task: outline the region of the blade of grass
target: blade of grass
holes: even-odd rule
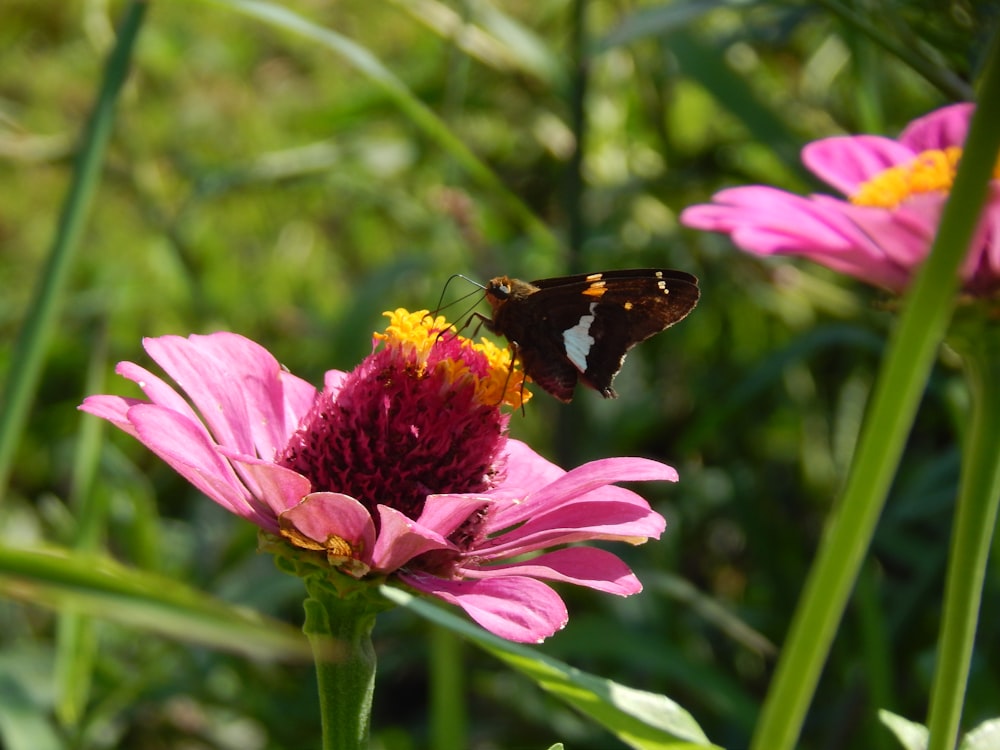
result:
[[[461,14],[439,0],[389,0],[416,20],[443,38],[449,39],[467,55],[483,64],[503,72],[526,74],[549,86],[561,86],[564,72],[556,57],[543,41],[510,16],[493,6],[477,4],[473,7],[463,7]],[[466,18],[463,14],[470,14],[472,18]]]
[[[64,727],[76,727],[82,715],[89,696],[92,670],[97,649],[97,635],[94,622],[90,618],[76,612],[68,611],[61,614],[57,627],[55,667],[56,699],[56,715]],[[107,506],[103,494],[94,491],[94,482],[99,462],[104,424],[103,420],[79,419],[79,431],[73,466],[72,486],[69,503],[79,520],[74,549],[83,552],[91,552],[97,549],[104,531]],[[84,393],[102,393],[107,361],[107,328],[102,324],[91,352]]]
[[[474,154],[451,130],[448,125],[410,91],[408,87],[368,49],[341,34],[312,22],[284,7],[261,0],[206,0],[213,3],[293,33],[323,45],[368,78],[396,103],[408,118],[447,153],[451,155],[473,179],[492,194],[512,217],[521,224],[539,250],[551,254],[557,250],[558,242],[552,233],[516,195],[506,187],[496,173]]]
[[[955,306],[959,265],[966,256],[986,195],[1000,140],[1000,129],[994,127],[1000,116],[1000,39],[997,35],[981,86],[979,104],[971,121],[964,153],[931,252],[903,300],[899,321],[892,332],[841,502],[829,519],[790,628],[751,746],[755,750],[785,750],[794,747],[844,610],[885,502],[934,360]]]
[[[134,47],[148,4],[141,0],[135,0],[127,6],[115,45],[107,60],[95,108],[85,128],[70,187],[58,222],[55,238],[12,353],[10,369],[0,407],[0,498],[4,497],[18,443],[33,401],[66,284],[96,188],[113,125],[115,106],[127,77]]]
[[[992,315],[983,315],[983,309],[962,310],[970,316],[959,315],[948,341],[962,359],[971,398],[969,420],[963,443],[963,461],[960,488],[954,519],[946,580],[943,613],[927,724],[930,732],[928,750],[946,750],[954,747],[960,727],[983,596],[983,588],[1000,502],[1000,422],[996,419],[1000,406],[1000,341]]]
[[[817,0],[819,4],[838,17],[846,24],[856,29],[898,58],[947,96],[957,100],[968,100],[974,98],[974,92],[970,85],[945,67],[919,54],[916,48],[907,45],[891,35],[884,32],[883,27],[873,23],[857,12],[836,0]]]
[[[147,572],[126,568],[102,556],[59,549],[41,550],[17,550],[0,546],[0,595],[38,606],[77,612],[137,627],[175,639],[204,645],[261,659],[313,659],[310,645],[301,633],[291,626],[214,598],[171,579]]]

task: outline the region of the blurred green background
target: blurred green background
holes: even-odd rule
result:
[[[350,369],[369,350],[383,310],[432,308],[449,275],[543,277],[584,270],[661,265],[700,276],[703,300],[689,320],[634,350],[616,383],[617,401],[584,391],[567,407],[539,392],[510,430],[565,466],[608,455],[645,455],[678,467],[678,486],[640,488],[670,524],[663,540],[622,552],[647,588],[625,601],[565,587],[571,624],[540,648],[562,660],[634,687],[665,693],[689,710],[716,744],[744,747],[826,516],[837,497],[893,312],[885,295],[808,264],[762,261],[736,251],[726,237],[702,235],[678,227],[677,213],[727,185],[764,182],[803,193],[819,188],[801,168],[797,152],[808,140],[847,132],[898,133],[910,119],[970,94],[987,36],[1000,14],[997,2],[736,2],[300,0],[281,6],[309,23],[297,33],[250,1],[152,3],[140,34],[98,189],[59,312],[38,391],[0,505],[0,533],[4,547],[73,546],[85,530],[124,565],[165,574],[224,599],[300,624],[302,586],[256,552],[256,529],[216,508],[134,440],[107,429],[92,483],[80,469],[88,421],[74,407],[90,392],[136,393],[111,370],[123,358],[146,364],[141,337],[231,329],[263,343],[293,372],[319,384],[326,368]],[[93,669],[79,716],[57,708],[56,616],[23,593],[0,600],[0,746],[8,748],[301,748],[317,744],[318,719],[311,665],[246,658],[102,620],[92,629]],[[826,669],[803,739],[803,748],[893,747],[875,714],[880,706],[919,721],[925,713],[958,462],[957,431],[966,392],[945,352],[933,378],[866,568]],[[54,238],[83,125],[92,110],[123,2],[0,0],[0,380],[6,380],[18,335]],[[468,704],[454,711],[468,723],[470,748],[617,748],[616,740],[471,646],[462,653]],[[379,618],[374,746],[395,750],[428,747],[428,624],[395,610]],[[1000,618],[982,619],[966,714],[969,726],[996,714],[1000,701]],[[1000,582],[994,565],[984,593],[985,610],[995,613]]]

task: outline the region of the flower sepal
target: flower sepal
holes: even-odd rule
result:
[[[391,604],[377,593],[379,585],[385,581],[385,575],[362,577],[369,572],[368,566],[352,558],[340,564],[331,563],[325,550],[307,549],[290,545],[285,537],[261,531],[258,536],[258,551],[272,553],[277,568],[285,573],[304,579],[311,591],[316,586],[329,592],[337,598],[344,599],[359,597],[370,597],[376,611],[391,608]],[[363,574],[357,569],[357,565],[364,568]]]

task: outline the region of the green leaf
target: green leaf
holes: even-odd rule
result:
[[[929,736],[929,731],[925,726],[902,717],[886,710],[879,710],[879,719],[894,735],[906,750],[926,750]]]
[[[398,589],[382,585],[381,592],[390,600],[437,624],[463,636],[532,679],[542,688],[561,699],[604,727],[626,744],[639,750],[679,750],[683,748],[714,747],[688,712],[666,696],[634,689],[577,669],[522,645],[511,643],[491,634],[450,612]]]
[[[216,599],[171,579],[149,572],[126,568],[107,558],[89,553],[75,553],[64,549],[22,550],[0,547],[0,595],[35,605],[81,613],[149,630],[174,639],[196,643],[261,659],[313,659],[308,642],[298,630],[284,623]]]

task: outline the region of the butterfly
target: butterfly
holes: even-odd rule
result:
[[[695,308],[700,295],[697,278],[685,272],[665,269],[634,269],[609,271],[545,279],[527,282],[505,276],[494,277],[485,288],[486,298],[492,308],[492,317],[477,315],[490,331],[507,338],[526,375],[556,398],[564,402],[571,402],[577,381],[594,389],[607,398],[617,397],[611,384],[631,347],[682,320]]]

